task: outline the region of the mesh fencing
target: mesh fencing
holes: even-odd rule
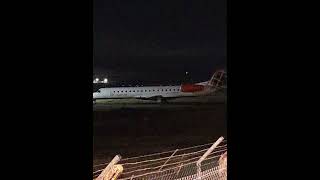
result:
[[[172,179],[199,179],[226,179],[226,166],[222,166],[219,164],[219,160],[223,154],[227,152],[227,142],[228,141],[224,140],[203,160],[200,167],[197,166],[197,162],[202,155],[208,150],[212,143],[180,149],[140,156],[128,158],[121,159],[118,164],[123,167],[123,171],[117,179],[126,180],[134,180],[157,179],[157,180]],[[97,169],[94,172],[94,178],[98,176],[103,170],[103,168],[109,163],[104,163],[93,166]],[[202,169],[201,170],[199,175],[199,168]]]

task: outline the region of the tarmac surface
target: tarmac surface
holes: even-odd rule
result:
[[[158,103],[154,101],[136,100],[102,100],[93,105],[93,128],[94,136],[93,157],[93,165],[110,161],[115,155],[119,154],[123,157],[129,157],[186,147],[213,142],[221,136],[224,136],[227,140],[226,115],[226,97],[223,95],[210,96],[197,98],[182,98],[173,100],[166,103]]]
[[[161,103],[157,102],[153,100],[129,99],[106,99],[96,100],[96,103],[93,104],[93,111],[107,111],[117,109],[163,109],[190,108],[198,108],[199,106],[202,108],[209,107],[207,106],[222,103],[224,104],[226,102],[226,98],[223,94],[219,94],[219,95],[212,96],[194,97],[186,97],[167,100],[167,102]]]

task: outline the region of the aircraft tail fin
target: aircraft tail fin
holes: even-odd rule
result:
[[[225,71],[223,70],[217,70],[213,75],[209,81],[208,82],[208,86],[210,86],[210,87],[215,89],[222,88],[226,86],[227,75]]]

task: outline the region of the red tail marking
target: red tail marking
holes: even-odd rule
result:
[[[181,86],[181,92],[195,92],[202,91],[204,90],[204,86],[202,85],[189,84],[185,84]]]

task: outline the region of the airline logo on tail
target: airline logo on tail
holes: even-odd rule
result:
[[[208,89],[215,90],[221,88],[225,85],[226,77],[226,72],[223,70],[219,70],[215,72],[209,81],[199,83],[195,84],[182,84],[181,87],[181,92],[192,92],[190,93],[205,91],[203,90]]]
[[[215,88],[219,88],[225,85],[226,81],[226,72],[223,70],[219,70],[217,71],[216,71],[212,77],[208,82],[208,86]]]

